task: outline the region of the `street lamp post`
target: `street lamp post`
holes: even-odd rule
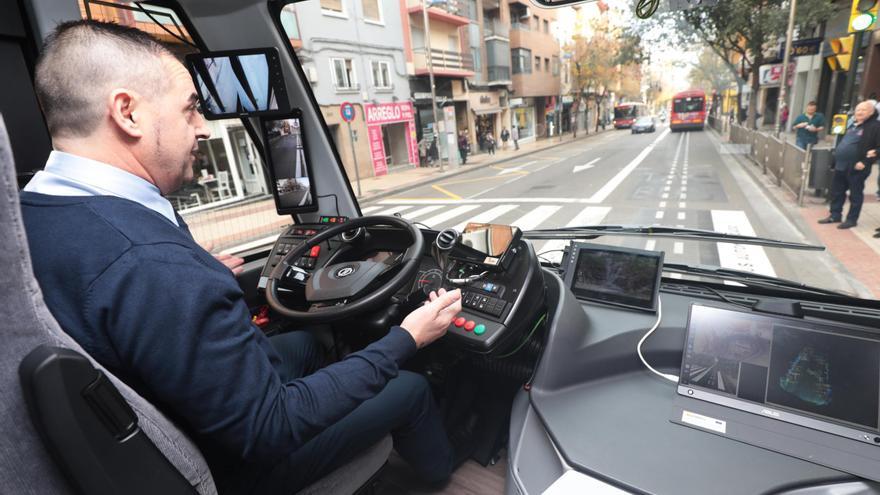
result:
[[[430,39],[430,27],[429,18],[427,10],[427,2],[430,0],[422,0],[422,7],[424,34],[424,40],[431,96],[431,105],[434,122],[435,134],[438,138],[438,151],[439,171],[443,173],[444,169],[442,155],[442,147],[447,146],[447,158],[451,164],[451,156],[449,155],[448,144],[444,142],[445,134],[441,137],[439,131],[439,122],[437,110],[435,83],[433,69]]]
[[[796,0],[790,0],[790,9],[783,60],[782,77],[780,83],[779,103],[776,114],[775,131],[776,138],[778,138],[781,130],[781,117],[782,105],[786,103],[787,91],[788,69],[789,64],[796,10]]]

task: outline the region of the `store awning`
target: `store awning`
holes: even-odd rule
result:
[[[498,107],[493,107],[495,108],[483,109],[472,109],[475,114],[478,115],[486,115],[500,113],[502,108]]]

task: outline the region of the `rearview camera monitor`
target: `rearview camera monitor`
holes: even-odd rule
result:
[[[187,55],[186,61],[193,78],[205,118],[211,120],[233,117],[248,117],[277,115],[289,112],[286,92],[277,51],[273,48],[200,53]]]
[[[306,148],[306,141],[301,112],[294,109],[290,114],[279,118],[262,118],[262,125],[267,151],[266,155],[269,169],[272,189],[276,204],[276,209],[279,214],[289,214],[316,210],[317,206],[308,154]]]

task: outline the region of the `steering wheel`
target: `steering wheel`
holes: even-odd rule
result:
[[[419,267],[424,244],[424,240],[420,230],[412,223],[402,218],[390,216],[363,216],[331,227],[318,233],[290,251],[273,270],[266,285],[266,299],[271,308],[297,323],[322,323],[354,316],[382,305],[414,277]],[[345,232],[374,225],[386,225],[399,227],[408,232],[413,241],[401,259],[402,267],[395,276],[368,294],[361,294],[375,279],[392,267],[384,263],[371,261],[356,261],[336,263],[318,268],[309,277],[305,271],[293,266],[294,262],[315,245]],[[293,284],[305,285],[305,299],[311,304],[307,312],[286,307],[278,298],[278,287]]]

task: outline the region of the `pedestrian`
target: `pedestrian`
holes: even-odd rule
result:
[[[806,149],[808,144],[815,145],[818,141],[818,133],[824,129],[825,121],[825,116],[821,113],[817,112],[817,105],[815,101],[810,101],[807,105],[804,113],[800,115],[794,120],[792,128],[796,130],[796,145],[802,149]]]
[[[783,104],[782,108],[780,112],[780,129],[785,130],[786,126],[789,116],[789,109],[787,104]]]
[[[502,130],[502,131],[500,136],[502,141],[502,149],[506,149],[507,143],[507,142],[510,138],[510,133],[506,127],[505,126]]]
[[[467,163],[467,158],[470,146],[466,132],[467,131],[462,130],[459,134],[458,142],[458,146],[460,154],[462,166]]]
[[[486,136],[486,141],[488,153],[491,155],[495,155],[496,143],[494,136],[491,133],[487,133]]]
[[[428,150],[428,154],[429,164],[433,165],[439,162],[439,149],[437,141],[438,137],[434,135],[431,140],[430,145]]]
[[[518,139],[519,141],[519,134],[518,127],[517,125],[513,125],[511,129],[511,139],[512,139],[515,146],[515,150],[519,150]]]
[[[876,120],[875,100],[867,100],[857,104],[854,116],[855,124],[848,130],[834,150],[834,169],[831,187],[831,203],[829,216],[820,220],[819,224],[841,223],[843,206],[849,190],[850,206],[846,219],[836,228],[845,229],[856,227],[863,202],[863,193],[865,182],[876,159],[876,151],[880,146],[880,121]]]
[[[420,166],[427,166],[428,156],[427,158],[429,145],[428,144],[427,136],[423,136],[421,140],[419,140],[418,145],[418,150]]]

